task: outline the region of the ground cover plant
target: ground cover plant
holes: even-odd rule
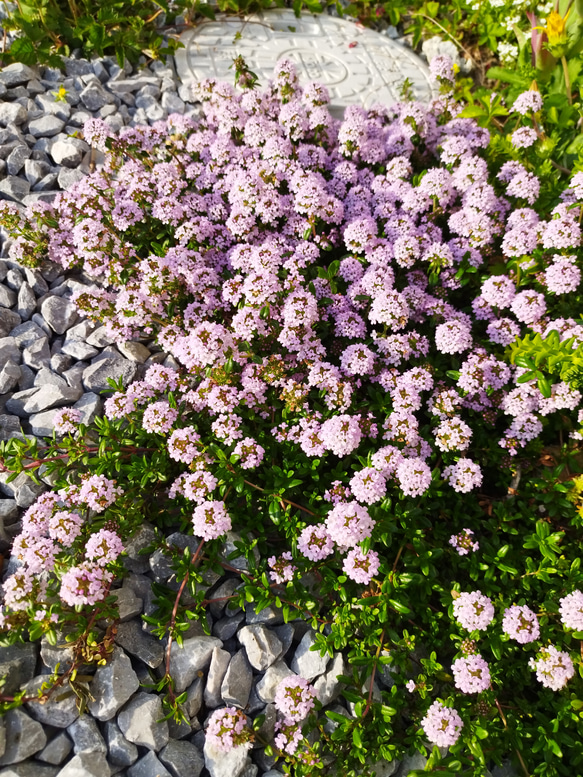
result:
[[[81,268],[97,280],[93,290],[77,295],[76,306],[121,341],[153,336],[176,361],[176,368],[153,365],[140,382],[117,389],[105,403],[105,417],[86,429],[71,410],[61,410],[50,445],[11,440],[0,451],[4,468],[52,476],[54,485],[27,512],[13,549],[24,565],[4,582],[3,639],[34,639],[66,629],[80,659],[53,687],[75,680],[76,668],[88,660],[107,660],[115,619],[111,589],[122,574],[124,545],[145,518],[159,528],[159,546],[173,557],[177,590],[156,587],[160,611],[152,621],[170,646],[207,607],[205,574],[231,568],[222,548],[226,531],[238,531],[235,554],[245,554],[250,567],[233,602],[280,606],[286,619],[305,617],[318,632],[318,650],[346,653],[350,670],[342,676],[346,713],[323,709],[301,677],[283,682],[276,700],[280,718],[273,749],[296,775],[322,773],[364,774],[375,762],[418,750],[431,753],[428,770],[483,775],[487,766],[510,758],[525,775],[571,775],[581,768],[583,598],[580,489],[568,480],[579,469],[568,435],[577,434],[581,393],[558,378],[549,381],[510,359],[509,348],[518,336],[557,332],[558,341],[575,346],[583,341],[580,313],[581,181],[530,155],[527,142],[546,122],[542,96],[536,88],[524,91],[509,108],[513,135],[490,134],[454,100],[452,63],[441,57],[431,64],[444,93],[428,107],[406,101],[390,107],[348,108],[342,123],[329,116],[327,90],[318,83],[300,87],[291,63],[279,62],[272,85],[260,86],[239,60],[236,78],[242,90],[211,80],[199,86],[205,116],[199,122],[176,114],[152,127],[127,128],[114,138],[105,124],[93,119],[84,128],[85,139],[107,153],[107,165],[49,203],[30,205],[23,217],[13,205],[2,204],[1,221],[15,235],[11,257],[32,266],[49,258],[70,271]],[[233,707],[214,713],[206,733],[224,748],[262,742],[262,718],[251,721]],[[169,672],[158,684],[171,714],[181,714]],[[165,536],[177,529],[195,535],[194,548],[170,547]],[[108,616],[112,627],[103,636],[94,625]],[[5,708],[23,702],[22,694],[1,699]]]

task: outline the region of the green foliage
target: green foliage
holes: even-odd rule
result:
[[[545,397],[551,397],[551,389],[549,377],[558,378],[576,388],[581,388],[583,384],[583,345],[577,344],[576,337],[560,341],[559,333],[554,329],[543,339],[540,334],[528,335],[514,343],[509,349],[509,358],[511,362],[528,371],[519,378],[519,382],[523,383],[532,380],[537,380],[538,388]]]
[[[135,64],[142,52],[155,59],[174,52],[182,45],[171,38],[165,46],[160,30],[156,27],[156,19],[162,14],[171,15],[171,10],[166,0],[103,0],[97,3],[92,0],[28,0],[18,3],[14,10],[9,12],[3,24],[7,30],[18,31],[22,34],[2,56],[5,64],[16,61],[30,65],[45,64],[57,67],[62,66],[62,56],[69,56],[73,49],[81,48],[86,57],[115,55],[121,66],[126,59]]]

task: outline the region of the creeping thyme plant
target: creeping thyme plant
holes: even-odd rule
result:
[[[23,562],[4,582],[3,633],[6,642],[67,633],[79,659],[106,660],[115,626],[115,589],[124,573],[124,546],[145,520],[158,529],[156,547],[171,559],[176,573],[168,586],[155,585],[159,611],[148,619],[167,647],[166,673],[155,681],[171,714],[180,715],[182,697],[174,691],[169,658],[184,633],[212,600],[212,582],[241,555],[247,560],[233,604],[280,607],[286,621],[303,617],[315,629],[317,650],[346,660],[341,676],[344,711],[322,704],[315,689],[301,677],[286,678],[275,693],[278,718],[273,742],[265,739],[262,716],[251,720],[234,707],[213,712],[206,731],[218,748],[265,746],[295,774],[365,775],[378,763],[418,751],[430,754],[427,770],[479,776],[494,764],[510,759],[524,775],[572,775],[583,770],[581,738],[583,606],[581,559],[582,500],[568,481],[577,468],[575,433],[582,394],[558,378],[543,397],[527,367],[512,365],[505,352],[517,336],[555,331],[561,342],[582,343],[580,256],[583,185],[545,162],[535,169],[522,141],[489,134],[454,100],[452,62],[440,57],[431,66],[443,93],[428,106],[405,101],[390,107],[348,108],[343,122],[331,117],[324,85],[300,85],[290,62],[279,62],[271,83],[240,91],[216,80],[199,84],[200,120],[175,114],[151,127],[126,128],[113,137],[103,122],[91,119],[83,128],[86,140],[106,154],[105,166],[50,203],[34,203],[23,213],[3,202],[1,220],[15,238],[10,257],[33,267],[48,258],[69,272],[84,271],[96,285],[76,295],[77,309],[119,341],[153,339],[174,361],[149,366],[142,379],[108,394],[104,416],[86,428],[72,410],[61,411],[49,445],[11,440],[2,447],[3,468],[46,478],[52,487],[27,511],[13,551]],[[525,91],[508,110],[524,136],[544,125],[544,100],[535,88]],[[2,698],[5,707],[22,702],[23,694]],[[171,540],[192,533],[190,546]]]

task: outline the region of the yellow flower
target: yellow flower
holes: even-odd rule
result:
[[[568,38],[566,30],[566,20],[569,14],[568,11],[564,18],[557,11],[552,10],[547,18],[545,31],[547,35],[549,43],[552,46],[561,45],[567,43]]]

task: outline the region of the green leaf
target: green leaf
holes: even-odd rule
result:
[[[505,68],[495,66],[488,69],[487,73],[487,77],[492,80],[498,80],[522,86],[528,86],[529,82],[528,78],[515,71],[512,71]]]

